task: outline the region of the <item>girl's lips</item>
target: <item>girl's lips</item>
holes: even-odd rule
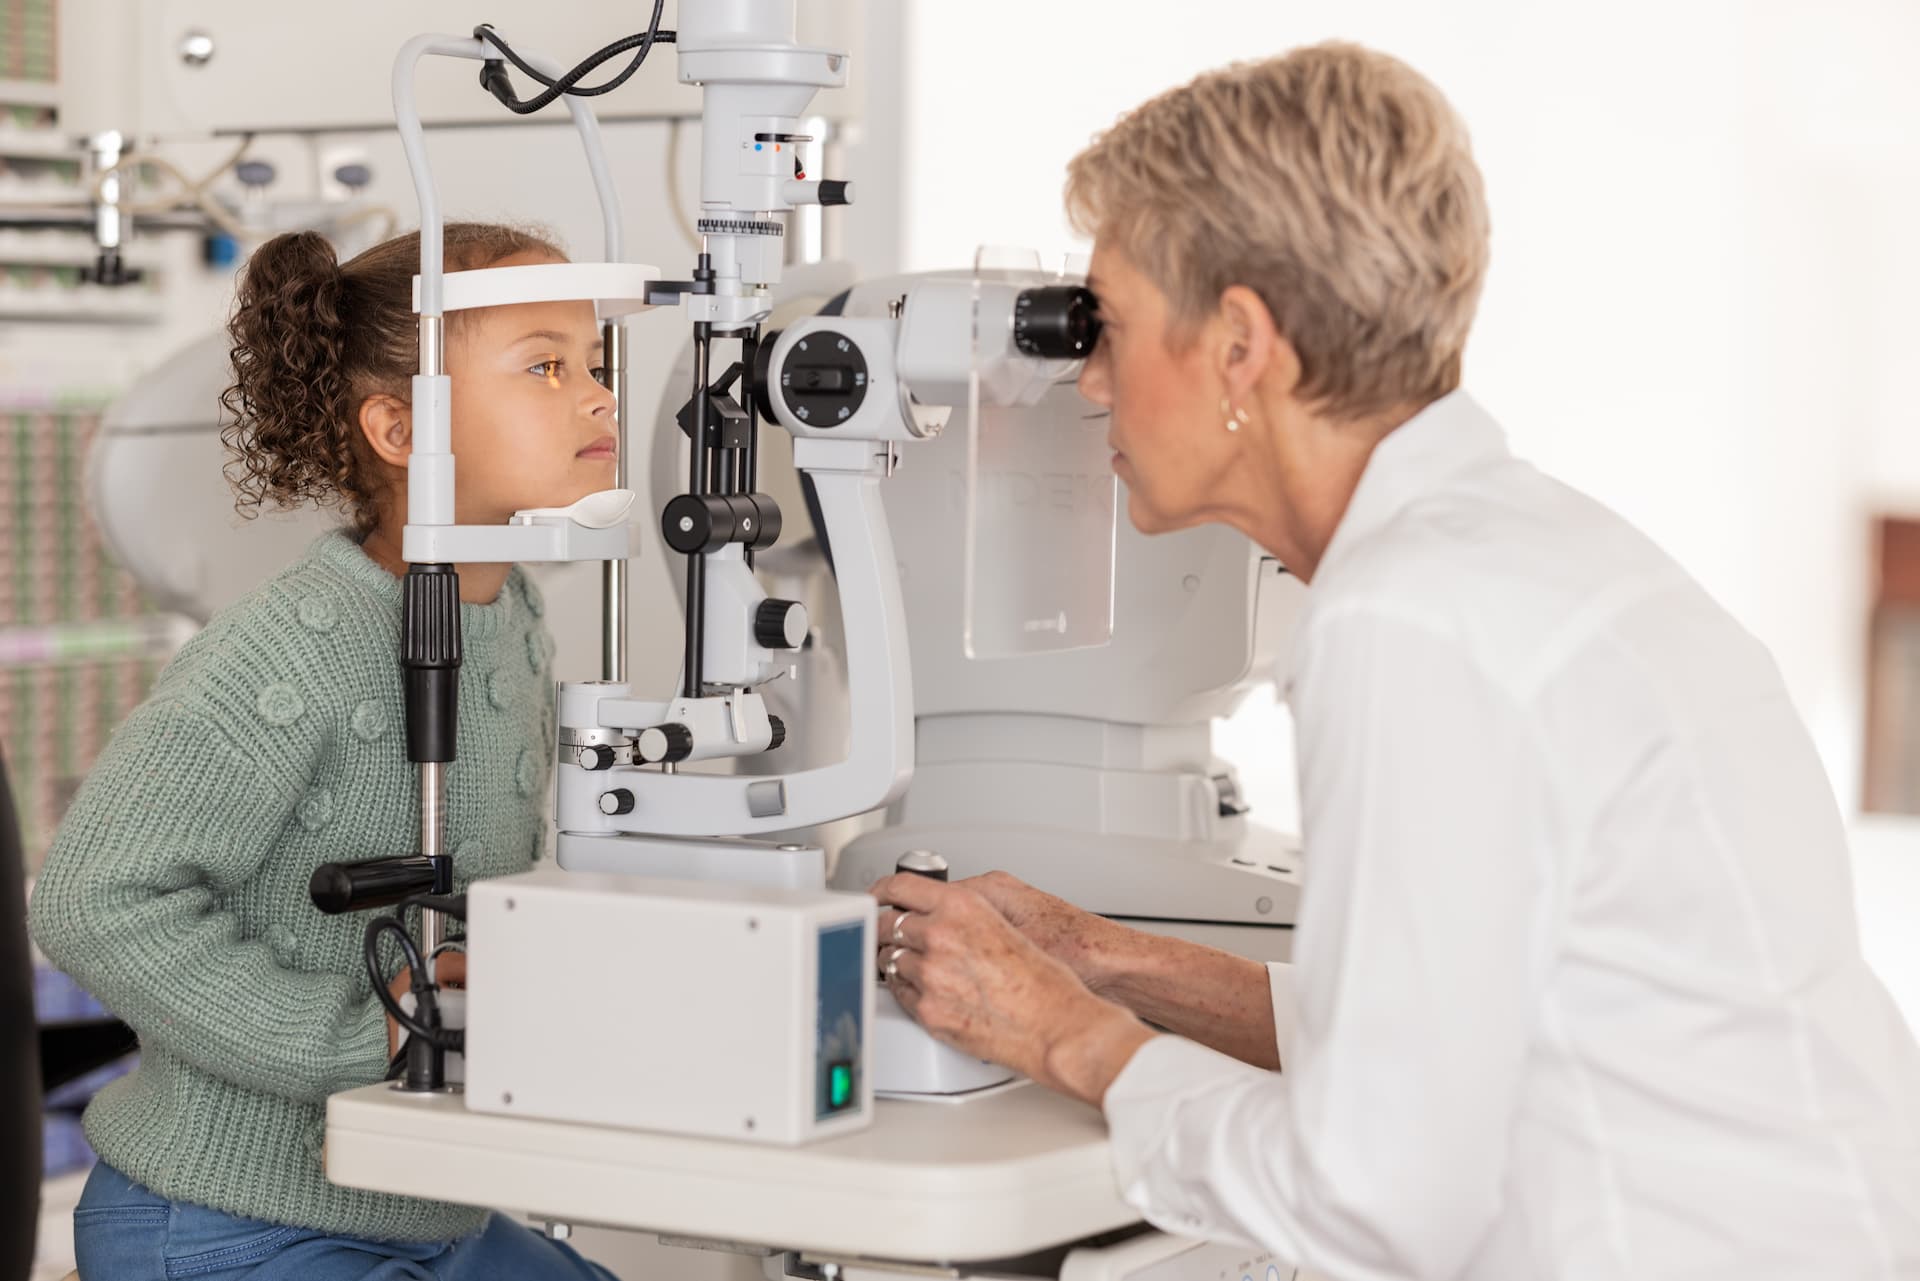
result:
[[[606,437],[592,445],[577,452],[576,457],[589,460],[610,460],[616,457],[617,447],[614,438]]]

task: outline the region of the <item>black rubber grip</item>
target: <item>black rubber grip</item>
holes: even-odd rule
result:
[[[437,870],[434,861],[423,856],[398,856],[355,863],[329,863],[316,868],[310,879],[309,896],[314,906],[324,913],[332,915],[392,905],[411,895],[431,893],[436,889]]]
[[[454,761],[457,735],[458,671],[462,661],[458,575],[450,564],[411,564],[403,584],[402,661],[409,760],[442,763]]]

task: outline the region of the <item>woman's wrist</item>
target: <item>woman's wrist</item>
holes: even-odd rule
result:
[[[1171,940],[1103,918],[1097,918],[1100,927],[1088,940],[1083,979],[1091,989],[1109,1001],[1134,1009],[1134,997],[1151,986],[1163,963],[1166,946]]]
[[[1099,1107],[1112,1083],[1143,1044],[1157,1035],[1127,1010],[1088,993],[1052,1022],[1056,1032],[1048,1038],[1038,1063],[1031,1066],[1028,1074],[1044,1085]]]
[[[1072,959],[1073,968],[1090,990],[1109,999],[1139,964],[1135,954],[1138,949],[1137,938],[1145,937],[1137,931],[1106,918],[1091,914],[1077,938],[1078,954]]]

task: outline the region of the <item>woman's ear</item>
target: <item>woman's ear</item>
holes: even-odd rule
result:
[[[374,455],[382,462],[396,468],[405,469],[411,450],[411,411],[409,406],[390,394],[376,394],[363,401],[358,414],[358,426]]]
[[[1243,285],[1231,285],[1221,295],[1219,316],[1221,324],[1220,373],[1231,397],[1237,401],[1249,397],[1254,387],[1263,383],[1275,392],[1290,393],[1300,380],[1300,361],[1291,343],[1280,332],[1267,305],[1257,292]]]

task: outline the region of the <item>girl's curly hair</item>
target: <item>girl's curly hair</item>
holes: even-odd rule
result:
[[[229,325],[233,382],[220,395],[227,419],[221,436],[231,456],[225,475],[236,492],[236,510],[251,517],[269,500],[281,509],[307,502],[341,507],[362,537],[376,525],[383,478],[358,426],[359,407],[370,396],[386,394],[408,403],[411,377],[417,370],[417,320],[412,308],[412,281],[420,263],[417,231],[388,240],[341,264],[330,242],[314,231],[276,236],[255,250],[241,276]],[[481,268],[517,254],[533,252],[564,258],[562,251],[541,234],[504,225],[454,222],[443,227],[446,270]]]

